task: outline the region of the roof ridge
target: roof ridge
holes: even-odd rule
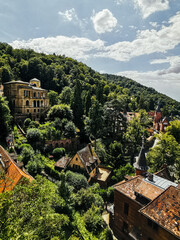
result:
[[[19,168],[16,164],[14,160],[13,160],[5,149],[0,145],[0,147],[1,149],[9,160],[15,167],[20,174],[24,176],[27,176],[31,178],[33,177],[31,175],[26,173]]]

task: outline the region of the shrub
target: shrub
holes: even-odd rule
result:
[[[86,188],[88,187],[88,183],[86,177],[81,174],[76,173],[69,171],[67,171],[66,174],[66,180],[69,184],[73,186],[76,191],[77,191],[82,188]]]
[[[97,235],[97,234],[101,232],[102,230],[106,225],[106,224],[103,219],[101,215],[101,213],[98,207],[96,207],[95,208],[94,203],[91,208],[84,214],[84,221],[86,225],[87,230],[91,231],[92,232]]]
[[[30,118],[26,118],[24,122],[24,126],[27,128],[31,122],[31,119]]]
[[[55,148],[52,153],[55,159],[58,159],[65,155],[65,149],[63,148]]]
[[[68,138],[74,138],[76,134],[76,129],[75,124],[71,121],[67,123],[64,128],[64,136]]]
[[[28,162],[27,166],[26,166],[29,173],[30,174],[33,176],[37,176],[36,175],[41,173],[44,167],[44,166],[40,159],[36,159],[36,158],[33,160]]]

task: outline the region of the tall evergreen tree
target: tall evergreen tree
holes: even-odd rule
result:
[[[79,80],[76,80],[75,89],[74,87],[74,92],[71,103],[71,109],[73,110],[74,122],[77,127],[82,131],[84,127],[83,118],[83,107],[81,93],[82,95],[82,88],[81,84]]]
[[[102,105],[104,102],[104,96],[103,95],[104,91],[104,87],[102,83],[100,82],[99,81],[97,86],[96,93],[96,98]]]
[[[95,139],[95,149],[96,147],[96,139],[104,134],[102,133],[103,121],[103,109],[100,103],[96,100],[93,104],[91,108],[89,110],[89,116],[86,127],[86,130],[89,136],[93,136]]]
[[[90,91],[88,91],[85,99],[85,106],[86,116],[88,116],[89,110],[91,106],[91,96]]]

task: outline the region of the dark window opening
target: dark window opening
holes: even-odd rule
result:
[[[36,101],[33,101],[33,106],[36,107]]]
[[[36,109],[34,109],[34,112],[36,112]]]
[[[124,203],[124,214],[128,215],[129,209],[129,204],[128,203]]]
[[[73,168],[76,169],[80,169],[80,166],[75,164],[73,164]]]
[[[123,225],[122,230],[124,233],[128,233],[128,224],[125,222],[123,222]]]

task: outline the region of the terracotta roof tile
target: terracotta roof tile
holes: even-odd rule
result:
[[[134,190],[134,187],[141,182],[143,177],[141,176],[136,176],[138,177],[134,177],[134,178],[127,181],[123,181],[118,184],[114,185],[114,187],[117,191],[121,192],[132,199],[134,199],[135,201],[136,197]]]
[[[134,200],[136,200],[136,193],[138,193],[148,199],[151,200],[155,199],[157,196],[163,192],[163,189],[158,188],[160,187],[155,186],[150,183],[146,182],[142,176],[137,176],[129,180],[115,185],[114,187],[117,191],[121,192],[127,196]]]
[[[134,191],[148,199],[151,200],[155,199],[156,197],[160,195],[163,191],[163,190],[142,180],[141,183],[140,183],[134,187]]]
[[[11,158],[8,153],[1,145],[0,147],[0,151],[2,162],[3,162],[5,166],[5,170],[3,168],[2,163],[0,167],[1,169],[1,170],[5,171],[5,175],[5,179],[0,179],[0,193],[11,190],[15,187],[22,178],[26,178],[30,180],[31,181],[34,179],[29,175],[21,170],[15,163]]]
[[[177,187],[171,186],[168,188],[161,194],[155,199],[146,206],[141,209],[140,212],[157,223],[161,226],[180,238],[180,191]]]

